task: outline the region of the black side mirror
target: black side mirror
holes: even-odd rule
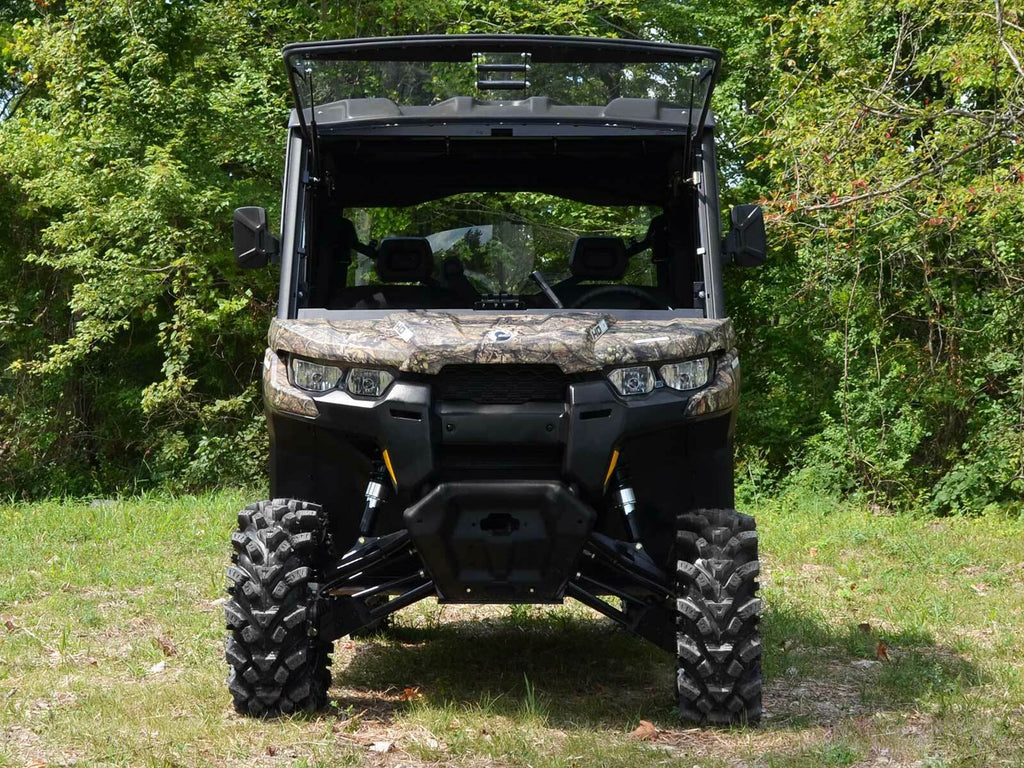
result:
[[[233,219],[233,230],[234,252],[237,265],[241,268],[262,268],[272,261],[275,261],[279,250],[279,240],[268,230],[266,210],[262,207],[248,206],[235,209]]]
[[[723,252],[727,259],[741,266],[750,267],[762,265],[766,262],[767,241],[762,209],[756,204],[742,204],[732,208],[730,217],[731,221],[731,230],[724,239]]]

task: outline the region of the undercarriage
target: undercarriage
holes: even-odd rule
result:
[[[321,575],[322,582],[311,584],[314,597],[309,631],[331,641],[354,633],[424,598],[435,597],[442,603],[561,603],[564,596],[573,598],[668,651],[675,652],[673,589],[672,578],[656,565],[639,544],[615,540],[593,531],[594,514],[553,484],[524,483],[504,488],[508,498],[526,503],[543,499],[542,507],[515,507],[513,513],[472,506],[473,483],[437,489],[438,498],[425,500],[406,513],[413,519],[412,528],[379,537],[364,538]],[[621,600],[622,608],[616,607],[600,596],[610,596]],[[444,530],[464,532],[465,536],[440,537]]]

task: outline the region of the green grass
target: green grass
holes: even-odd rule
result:
[[[439,765],[450,766],[780,766],[1024,766],[1024,522],[994,516],[973,520],[878,515],[854,506],[797,497],[766,503],[758,512],[764,558],[766,721],[759,729],[701,731],[681,727],[673,714],[671,657],[621,631],[581,606],[445,607],[426,602],[400,613],[393,631],[373,639],[337,642],[331,709],[322,715],[265,722],[241,719],[232,712],[224,683],[222,597],[228,537],[244,493],[228,492],[203,498],[135,499],[102,505],[57,502],[0,506],[0,765],[239,766]],[[655,742],[638,742],[627,736],[642,718],[661,731]],[[876,660],[879,642],[887,647],[889,661]]]

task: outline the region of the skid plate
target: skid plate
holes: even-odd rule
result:
[[[569,577],[574,574],[584,544],[594,525],[597,514],[559,482],[519,481],[443,483],[404,513],[405,524],[443,602],[478,603],[561,603]]]

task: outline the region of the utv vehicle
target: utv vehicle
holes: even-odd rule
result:
[[[240,208],[234,216],[235,257],[243,268],[280,264],[279,306],[263,364],[263,388],[270,435],[270,497],[239,512],[226,610],[230,693],[241,713],[265,716],[319,708],[328,701],[332,640],[378,627],[391,613],[429,597],[443,603],[558,604],[571,597],[677,656],[677,697],[683,719],[698,723],[755,722],[761,714],[757,535],[753,518],[733,510],[733,438],[739,391],[738,355],[723,299],[723,264],[759,265],[765,258],[764,223],[757,206],[736,206],[724,241],[720,232],[714,121],[708,108],[721,56],[715,49],[650,42],[562,37],[470,35],[364,39],[290,45],[283,52],[296,103],[288,130],[279,237],[270,234],[264,208]]]

